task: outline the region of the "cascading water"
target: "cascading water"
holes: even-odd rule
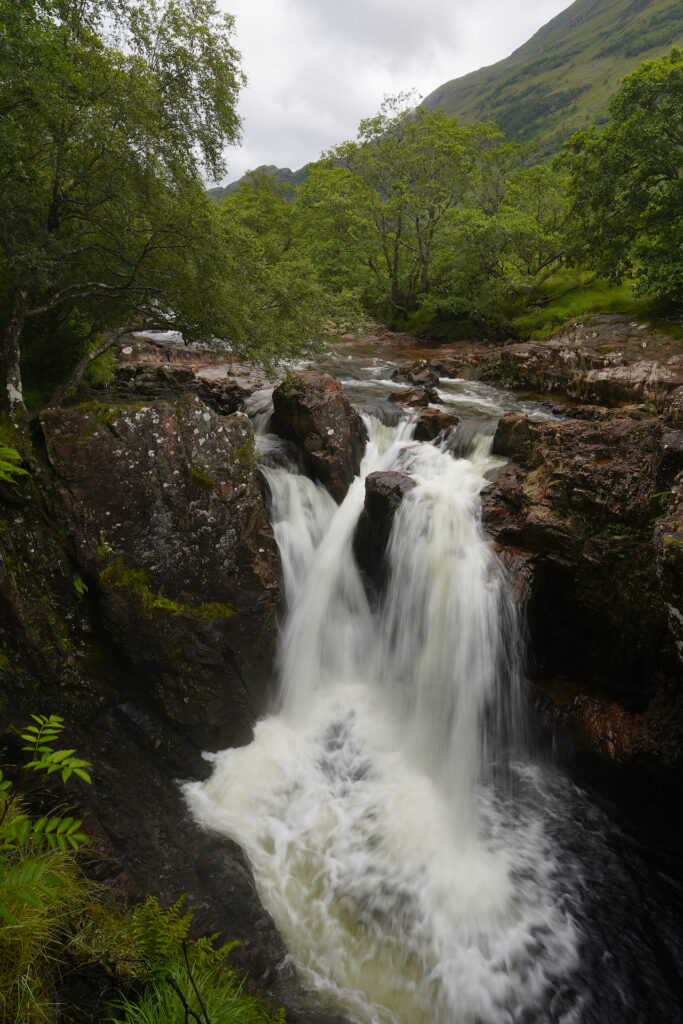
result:
[[[480,532],[478,509],[486,471],[495,465],[486,439],[479,438],[468,459],[456,459],[436,447],[412,441],[409,420],[392,429],[368,417],[369,440],[361,471],[339,508],[324,490],[289,467],[264,467],[272,497],[272,521],[282,556],[287,607],[281,638],[279,707],[258,725],[251,746],[217,754],[210,780],[185,787],[191,808],[201,822],[238,840],[250,858],[262,901],[275,919],[305,984],[323,1000],[341,1007],[348,1020],[380,1024],[502,1024],[506,1021],[579,1021],[581,1001],[568,982],[577,965],[579,934],[561,891],[557,863],[539,808],[521,794],[536,785],[533,768],[503,764],[520,739],[515,722],[521,717],[519,633],[500,568]],[[353,532],[363,504],[366,473],[391,469],[410,473],[417,486],[407,494],[395,519],[388,555],[389,579],[380,608],[371,608],[352,551]]]

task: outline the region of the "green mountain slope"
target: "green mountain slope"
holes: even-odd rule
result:
[[[306,176],[305,167],[293,172],[290,168],[279,168],[275,165],[262,165],[255,170],[266,172],[277,181],[283,184],[289,185],[293,188],[305,180]],[[208,194],[216,201],[220,201],[226,196],[234,193],[238,191],[241,181],[245,180],[246,175],[242,178],[223,186],[215,187],[208,190]]]
[[[468,121],[496,121],[509,138],[524,142],[535,141],[539,146],[538,159],[556,151],[572,132],[587,125],[606,120],[606,107],[621,78],[645,59],[658,56],[675,45],[683,47],[683,4],[678,0],[576,0],[573,4],[543,27],[527,42],[506,59],[440,86],[423,101],[426,107],[441,107],[451,116],[457,115]]]

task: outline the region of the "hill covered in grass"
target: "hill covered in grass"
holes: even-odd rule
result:
[[[606,107],[620,80],[643,60],[661,55],[675,45],[683,47],[683,5],[677,0],[576,0],[573,4],[554,18],[508,58],[440,86],[422,101],[429,108],[441,108],[451,116],[458,116],[468,121],[496,121],[510,139],[539,144],[536,160],[555,152],[574,131],[607,120]]]

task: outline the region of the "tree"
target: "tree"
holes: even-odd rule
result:
[[[360,123],[357,140],[338,145],[301,188],[303,205],[317,216],[319,237],[328,239],[337,262],[337,273],[356,263],[364,268],[367,301],[375,310],[403,320],[420,306],[421,299],[431,291],[434,260],[447,214],[467,201],[485,153],[501,144],[503,139],[495,125],[462,125],[441,111],[409,106],[409,96],[402,95],[386,101],[377,116]]]
[[[471,203],[449,213],[435,267],[435,288],[430,304],[438,317],[446,313],[463,316],[475,321],[495,321],[509,317],[518,307],[542,301],[541,287],[564,266],[566,243],[566,184],[561,174],[543,165],[526,168],[515,166],[515,146],[511,148],[504,162],[498,154],[488,172],[482,176]]]
[[[636,71],[625,77],[609,105],[611,120],[602,130],[594,127],[573,135],[559,161],[570,173],[571,218],[575,226],[573,258],[590,263],[597,272],[612,279],[635,278],[637,293],[655,295],[673,305],[683,304],[683,57],[680,50],[673,48],[669,54],[642,63]]]
[[[175,0],[114,3],[105,0],[0,0],[0,16],[5,27],[0,40],[0,265],[3,271],[0,298],[3,320],[2,407],[13,419],[22,404],[20,361],[22,332],[28,322],[40,317],[52,318],[53,327],[78,307],[95,330],[106,325],[129,323],[150,324],[178,318],[190,335],[204,336],[209,326],[201,303],[187,303],[189,279],[201,280],[207,268],[200,233],[209,230],[210,213],[200,184],[200,169],[215,177],[224,171],[222,148],[239,136],[235,102],[242,79],[230,40],[232,18],[218,13],[213,0]]]

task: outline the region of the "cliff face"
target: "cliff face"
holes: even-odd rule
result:
[[[15,489],[3,488],[0,497],[0,624],[2,701],[0,715],[10,759],[14,749],[9,723],[21,724],[31,712],[62,714],[66,722],[65,741],[93,763],[93,786],[72,786],[68,799],[84,816],[95,856],[90,867],[98,877],[112,880],[128,899],[148,892],[173,900],[186,891],[197,908],[196,926],[241,940],[237,960],[264,984],[289,982],[284,950],[270,918],[261,908],[247,863],[235,844],[203,834],[187,816],[178,780],[204,777],[210,768],[201,751],[249,741],[254,720],[263,709],[274,649],[276,612],[280,597],[280,558],[267,518],[254,456],[252,428],[246,416],[218,417],[193,395],[176,395],[176,400],[87,406],[45,412],[35,424],[31,474]]]
[[[639,419],[617,414],[601,421],[532,422],[522,415],[509,414],[500,421],[493,450],[512,459],[484,496],[483,522],[514,573],[521,575],[526,595],[536,678],[541,688],[538,705],[542,720],[560,733],[572,733],[593,750],[621,764],[639,764],[683,781],[683,647],[680,629],[682,617],[680,552],[683,548],[683,433],[662,417]]]

